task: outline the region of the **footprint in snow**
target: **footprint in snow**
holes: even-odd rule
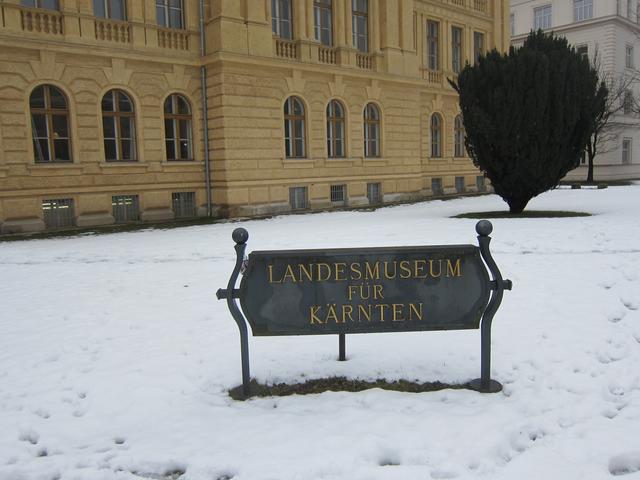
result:
[[[30,442],[33,446],[37,444],[39,440],[39,434],[34,430],[30,428],[26,429],[23,429],[19,434],[18,439],[21,441]]]
[[[623,297],[620,298],[620,299],[623,305],[629,310],[633,311],[638,310],[640,306],[638,301],[636,300]]]
[[[640,451],[631,452],[618,455],[610,458],[608,467],[610,474],[615,476],[626,475],[640,471]]]

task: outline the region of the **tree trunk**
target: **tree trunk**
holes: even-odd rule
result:
[[[593,183],[594,181],[594,156],[592,155],[588,155],[588,170],[586,182],[589,183]]]
[[[511,198],[507,200],[511,214],[519,214],[523,212],[531,197],[520,197],[518,198]]]

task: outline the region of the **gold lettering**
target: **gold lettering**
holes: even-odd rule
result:
[[[387,304],[378,304],[374,306],[378,309],[378,310],[380,314],[380,322],[384,322],[385,320],[385,312],[388,307],[389,309],[389,305]]]
[[[377,284],[374,285],[374,289],[373,296],[374,294],[374,299],[378,300],[379,299],[384,299],[383,292],[382,294],[383,289],[383,285]]]
[[[342,308],[342,323],[345,323],[347,317],[350,321],[354,321],[352,317],[353,309],[354,308],[350,305],[344,305],[343,303]]]
[[[341,323],[338,319],[335,307],[335,304],[327,304],[328,308],[327,314],[325,320],[325,325],[330,320],[336,321],[334,322],[336,323]]]
[[[417,304],[419,308],[420,309],[416,308],[416,304],[411,303],[409,305],[409,321],[413,320],[413,313],[415,313],[418,320],[423,320],[423,303],[421,303]]]
[[[385,261],[384,264],[384,274],[387,279],[393,279],[396,277],[397,267],[397,262],[395,261],[392,262],[393,266],[393,274],[389,274],[388,269],[388,265],[390,262]]]
[[[360,286],[360,298],[364,300],[370,299],[371,295],[371,289],[369,284],[363,284],[361,285]],[[366,292],[366,297],[365,294],[365,290]],[[366,287],[366,291],[365,289],[364,287]]]
[[[394,304],[396,303],[392,304],[392,312],[393,314],[392,321],[396,322],[397,321],[404,321],[405,319],[403,313],[404,305],[402,304]]]
[[[291,265],[288,264],[286,268],[285,273],[282,279],[283,284],[285,282],[287,278],[290,278],[293,283],[296,283],[297,281]]]
[[[362,305],[358,305],[358,321],[360,322],[362,318],[363,314],[367,321],[371,322],[371,316],[372,310],[371,312],[372,307],[371,305],[367,305],[367,309]]]
[[[321,282],[329,280],[331,276],[331,268],[328,264],[324,263],[320,263],[318,264],[317,265],[317,281]],[[326,275],[323,279],[322,270],[323,266],[326,272]]]
[[[349,285],[348,288],[348,298],[350,301],[352,300],[354,291],[357,289],[357,286],[353,285]]]
[[[429,272],[432,277],[436,278],[441,276],[442,264],[442,260],[438,260],[438,266],[439,264],[437,275],[435,272],[434,274],[433,264],[434,260],[429,260]]]
[[[282,283],[282,279],[278,281],[274,281],[273,278],[273,265],[268,265],[269,283]]]
[[[350,264],[351,278],[353,280],[359,280],[362,278],[362,274],[361,267],[359,263],[352,263]],[[358,276],[354,277],[354,274]]]
[[[369,262],[365,262],[365,279],[378,280],[380,276],[379,267],[379,262],[375,262],[374,267],[372,268]]]
[[[410,262],[406,260],[404,260],[400,262],[400,268],[401,272],[400,274],[400,278],[405,279],[406,279],[410,278],[412,273],[410,267]]]
[[[427,278],[427,274],[422,275],[423,270],[426,266],[426,260],[415,260],[414,263],[414,274],[415,278]]]
[[[346,263],[336,263],[334,264],[335,270],[335,280],[338,281],[345,281],[347,277],[342,277],[339,275],[343,275],[345,274],[344,270],[346,267]]]
[[[322,321],[317,315],[320,309],[320,306],[311,306],[310,309],[310,324],[315,324],[313,323],[322,324],[324,323]]]
[[[451,260],[447,259],[447,277],[449,277],[451,272],[451,276],[456,277],[461,277],[461,260],[457,259],[455,263],[455,267],[452,267]]]
[[[309,282],[313,282],[313,264],[309,264],[307,269],[304,264],[299,264],[299,279],[301,283],[303,280],[303,273],[305,277],[306,276]]]

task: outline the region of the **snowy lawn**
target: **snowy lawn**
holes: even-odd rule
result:
[[[493,219],[492,252],[505,277],[515,282],[513,291],[507,292],[493,325],[492,376],[504,383],[504,392],[492,395],[454,389],[417,394],[372,390],[359,393],[329,392],[314,395],[232,401],[226,391],[241,381],[238,330],[223,301],[216,301],[215,290],[225,287],[235,259],[231,231],[241,225],[250,231],[249,250],[461,243],[476,243],[475,220],[448,218],[458,213],[505,209],[506,205],[496,196],[437,201],[364,212],[323,213],[165,230],[1,243],[0,396],[0,480],[89,480],[178,478],[182,480],[556,479],[640,479],[640,185],[599,190],[555,190],[533,200],[528,209],[588,211],[592,218]],[[312,378],[335,376],[463,383],[480,375],[480,333],[472,331],[347,335],[348,362],[337,362],[337,336],[250,338],[252,374],[260,383],[299,382]]]

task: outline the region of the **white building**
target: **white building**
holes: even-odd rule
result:
[[[623,78],[637,77],[638,81],[630,85],[638,97],[640,87],[640,1],[634,0],[511,0],[511,45],[521,45],[530,31],[538,28],[566,37],[570,43],[592,60],[597,55],[601,70],[608,78],[618,81]],[[640,117],[632,112],[633,108],[627,108],[613,118],[608,142],[600,147],[601,152],[594,160],[595,169],[594,180],[606,180],[640,178]],[[586,179],[587,167],[585,163],[568,175],[567,179]]]

